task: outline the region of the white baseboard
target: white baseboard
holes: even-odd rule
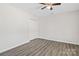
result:
[[[38,37],[40,38],[49,40],[61,42],[68,43],[72,44],[79,45],[79,43],[77,42],[71,41],[67,41],[59,40],[47,38],[43,37]]]
[[[64,41],[52,39],[42,37],[38,37],[40,38],[49,40],[61,42],[73,44],[79,45],[79,43],[73,42]],[[12,47],[1,50],[0,53],[4,52],[11,49],[21,45],[26,43],[30,42],[30,40],[19,44],[15,46],[12,46]]]
[[[15,46],[14,46],[1,50],[0,53],[2,53],[11,49],[17,47],[26,43],[30,42],[30,40],[29,39],[28,41],[18,44]]]

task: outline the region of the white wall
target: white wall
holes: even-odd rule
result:
[[[27,13],[21,10],[11,6],[7,4],[0,4],[0,52],[1,52],[5,51],[9,49],[25,43],[32,39],[40,37],[38,38],[44,38],[57,41],[66,42],[70,43],[79,44],[79,11],[66,13],[59,14],[48,16],[50,17],[40,18],[37,20],[34,20],[37,18],[35,18],[27,12]],[[39,20],[39,22],[37,21]]]
[[[28,27],[29,31],[29,39],[32,40],[39,37],[38,33],[39,35],[39,25],[38,27],[39,23],[38,21],[34,19],[35,20],[31,19],[34,21],[29,20],[28,24],[29,22],[29,29]]]
[[[45,38],[51,40],[59,41],[64,42],[76,44],[79,44],[79,11],[74,11],[76,12],[70,12],[58,14],[49,16],[49,17],[44,18],[40,18],[40,26],[39,24],[40,28],[39,26],[40,31],[39,29],[40,35],[39,33],[40,37],[41,38]]]
[[[0,4],[0,52],[2,52],[17,46],[23,44],[36,37],[37,37],[37,33],[38,29],[37,27],[38,25],[37,21],[36,21],[32,19],[34,17],[29,14],[22,11],[18,9],[8,5],[9,4]]]

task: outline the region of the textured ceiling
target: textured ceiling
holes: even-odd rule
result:
[[[14,7],[17,8],[21,9],[22,10],[27,13],[27,12],[31,14],[36,17],[42,17],[51,15],[61,13],[73,11],[79,10],[79,3],[62,3],[61,6],[58,6],[54,8],[55,9],[51,11],[47,9],[41,10],[41,7],[44,6],[38,3],[12,3],[14,4],[9,4],[9,5]]]

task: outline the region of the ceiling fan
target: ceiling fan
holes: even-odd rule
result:
[[[46,8],[50,10],[53,10],[53,7],[56,6],[61,5],[61,3],[39,3],[45,6],[40,9],[42,10]]]

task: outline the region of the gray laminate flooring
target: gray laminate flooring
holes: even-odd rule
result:
[[[77,45],[71,44],[60,42],[59,42],[48,40],[38,38],[36,39],[30,41],[30,42],[17,47],[7,51],[0,54],[0,56],[79,56],[79,46]]]

